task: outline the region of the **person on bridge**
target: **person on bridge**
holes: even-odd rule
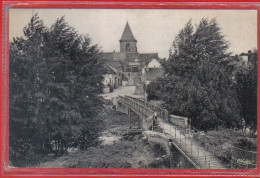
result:
[[[158,113],[156,111],[154,111],[153,116],[154,126],[155,124],[156,121],[157,123],[157,119]]]

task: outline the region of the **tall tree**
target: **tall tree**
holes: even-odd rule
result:
[[[168,61],[165,66],[166,75],[165,79],[159,79],[156,83],[152,83],[153,86],[160,86],[158,91],[148,91],[148,96],[152,94],[152,95],[165,101],[166,106],[172,113],[186,116],[192,119],[192,124],[197,127],[203,129],[217,128],[219,125],[224,124],[228,126],[236,125],[238,124],[239,108],[236,102],[236,94],[230,87],[232,82],[228,76],[229,74],[226,68],[220,63],[230,54],[227,53],[228,43],[221,34],[221,30],[216,21],[216,19],[211,19],[211,20],[203,18],[195,29],[192,25],[191,20],[189,21],[176,37],[173,43]]]
[[[187,69],[188,71],[191,69],[194,62],[193,52],[194,46],[193,39],[193,35],[194,29],[192,25],[192,21],[190,19],[186,24],[184,28],[180,30],[179,34],[176,36],[174,41],[170,50],[170,56],[166,64],[167,65],[164,65],[166,74],[170,74],[183,75],[187,74]]]
[[[35,14],[28,25],[24,29],[25,38],[16,38],[10,44],[10,149],[10,158],[14,165],[19,166],[25,166],[29,163],[36,163],[45,153],[49,153],[56,150],[56,153],[62,153],[70,146],[90,146],[97,136],[98,121],[94,118],[102,107],[102,102],[98,95],[102,90],[102,82],[103,78],[102,71],[103,62],[97,45],[92,45],[89,37],[80,35],[71,27],[65,22],[64,17],[57,20],[50,29],[44,26],[43,21]]]

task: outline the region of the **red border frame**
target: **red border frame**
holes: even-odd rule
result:
[[[202,176],[214,177],[215,176],[246,176],[251,177],[260,175],[260,168],[259,163],[256,169],[229,169],[225,170],[209,169],[203,170],[205,169],[122,169],[90,168],[12,168],[8,167],[8,98],[9,70],[8,66],[9,62],[8,55],[9,40],[8,35],[8,9],[11,8],[87,8],[85,9],[91,8],[128,9],[126,8],[133,9],[251,9],[258,10],[258,34],[260,31],[260,24],[259,20],[260,14],[260,3],[254,3],[258,1],[251,1],[246,3],[241,1],[233,2],[230,0],[220,3],[210,2],[200,2],[196,0],[192,3],[188,3],[188,0],[183,0],[187,2],[169,2],[157,0],[152,2],[148,0],[144,0],[140,2],[133,0],[127,2],[122,0],[106,1],[87,1],[81,0],[76,2],[72,2],[67,0],[63,1],[37,1],[31,0],[29,1],[6,1],[1,3],[2,17],[0,21],[2,25],[1,31],[2,33],[0,45],[2,45],[1,53],[2,55],[2,65],[0,69],[0,113],[1,117],[0,124],[0,144],[1,142],[0,151],[0,167],[1,175],[5,177],[27,176],[33,176],[37,177],[48,176],[58,177],[71,176],[83,177],[92,175],[95,176],[134,176],[154,176],[158,177],[165,176],[187,177]],[[259,100],[259,85],[257,85],[258,96],[257,100],[259,104]],[[258,151],[257,157],[260,161],[260,155]],[[258,49],[260,45],[260,41],[258,38]],[[257,106],[258,112],[260,109],[260,105]],[[260,82],[260,78],[258,76],[258,83]],[[259,112],[257,117],[259,122]],[[260,134],[258,126],[258,136]],[[258,70],[260,66],[258,62]],[[260,145],[258,141],[258,149]]]

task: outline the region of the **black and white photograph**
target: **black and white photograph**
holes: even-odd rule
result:
[[[9,8],[9,39],[9,167],[56,168],[130,168],[165,169],[257,169],[257,10],[184,9],[87,9]]]

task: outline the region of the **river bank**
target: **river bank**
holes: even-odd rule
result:
[[[141,134],[133,135],[127,135],[128,121],[128,115],[117,112],[112,109],[111,105],[106,105],[105,112],[99,115],[104,119],[104,125],[99,137],[97,146],[93,147],[90,147],[85,150],[74,149],[65,155],[59,157],[47,162],[41,163],[39,167],[56,167],[79,168],[169,168],[169,159],[166,155],[166,153],[160,145],[151,145],[145,140]]]

